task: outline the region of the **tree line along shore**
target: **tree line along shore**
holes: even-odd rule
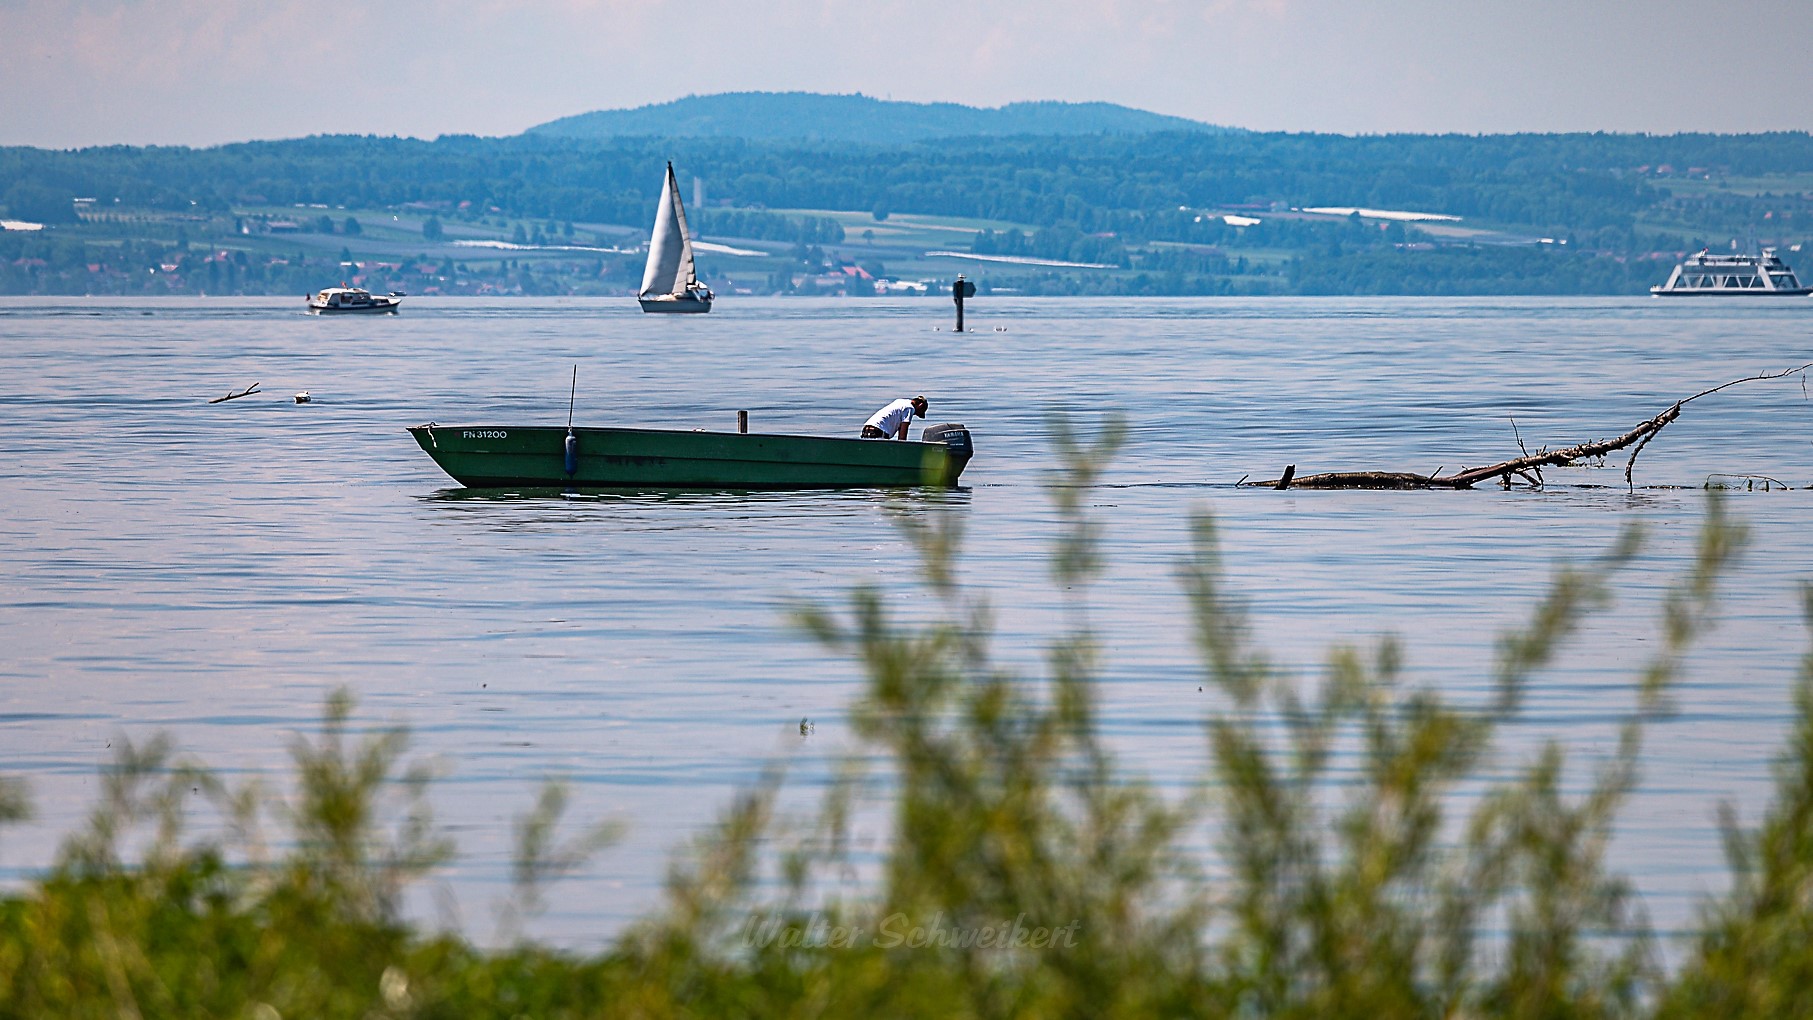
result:
[[[1164,295],[1381,294],[1641,294],[1689,251],[1776,248],[1795,268],[1813,237],[1813,143],[1805,133],[1750,135],[1349,136],[1182,132],[1135,135],[948,139],[891,146],[726,139],[397,138],[328,136],[202,148],[112,146],[77,150],[0,148],[0,294],[291,294],[342,281],[415,294],[627,294],[635,289],[664,161],[674,160],[701,245],[700,270],[724,294],[923,294],[962,271],[986,291],[1038,294]]]

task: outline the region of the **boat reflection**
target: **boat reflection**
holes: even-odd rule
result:
[[[885,505],[932,506],[969,505],[971,488],[927,486],[906,488],[878,487],[839,489],[672,489],[474,488],[460,487],[440,489],[417,498],[426,503],[521,503],[550,502],[635,505],[697,506],[718,509],[732,505]]]
[[[493,530],[513,532],[568,527],[576,523],[595,522],[638,532],[733,528],[752,524],[772,534],[778,525],[791,533],[811,533],[813,523],[843,529],[846,522],[894,533],[894,516],[969,511],[973,499],[968,488],[923,487],[822,490],[564,490],[552,488],[501,489],[449,488],[425,494],[417,498],[449,523],[479,524]]]

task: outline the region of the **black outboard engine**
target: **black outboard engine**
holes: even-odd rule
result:
[[[973,455],[973,444],[971,434],[965,425],[956,422],[925,426],[921,438],[924,443],[940,443],[946,446],[950,457],[949,470],[943,484],[954,485],[967,463]]]
[[[959,454],[966,460],[973,455],[973,446],[971,436],[966,426],[955,423],[946,423],[926,426],[922,433],[922,442],[943,443],[951,448],[953,453]]]

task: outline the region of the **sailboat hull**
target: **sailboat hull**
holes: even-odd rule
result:
[[[650,313],[708,313],[711,308],[711,299],[687,295],[672,296],[665,295],[653,297],[640,297],[639,301],[642,311]]]

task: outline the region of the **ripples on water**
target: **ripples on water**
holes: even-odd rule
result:
[[[1235,585],[1251,602],[1259,637],[1287,667],[1311,677],[1329,641],[1403,635],[1413,678],[1465,700],[1483,691],[1495,631],[1524,614],[1558,560],[1603,550],[1630,523],[1650,528],[1649,551],[1619,583],[1620,603],[1536,685],[1510,748],[1525,755],[1551,736],[1586,758],[1610,751],[1633,673],[1651,650],[1659,593],[1689,563],[1708,473],[1743,471],[1813,485],[1813,407],[1799,382],[1756,383],[1698,402],[1642,454],[1638,482],[1688,487],[1622,490],[1619,459],[1603,470],[1553,470],[1544,493],[1279,493],[1231,488],[1238,478],[1345,468],[1452,469],[1513,454],[1511,417],[1532,447],[1613,435],[1707,385],[1808,360],[1809,306],[1609,300],[987,300],[971,307],[972,335],[949,334],[945,301],[735,301],[704,317],[641,316],[631,302],[411,300],[397,318],[308,318],[297,300],[12,299],[0,303],[0,771],[30,779],[39,818],[0,839],[0,864],[13,879],[44,863],[92,802],[112,738],[161,731],[231,776],[282,775],[289,735],[312,729],[326,691],[343,682],[358,691],[363,721],[405,720],[445,772],[435,803],[463,850],[444,880],[471,930],[488,931],[488,902],[505,891],[510,821],[550,774],[574,781],[578,814],[626,819],[632,834],[567,888],[540,933],[589,945],[655,901],[666,854],[776,758],[788,760],[801,807],[847,737],[843,714],[860,688],[856,672],[789,631],[788,606],[877,583],[907,612],[929,611],[894,517],[955,514],[967,527],[967,577],[998,606],[1004,658],[1033,666],[1058,604],[1043,567],[1053,517],[1043,493],[1048,415],[1125,413],[1132,442],[1089,503],[1107,526],[1112,572],[1094,595],[1105,647],[1104,724],[1127,765],[1175,788],[1203,772],[1205,710],[1173,575],[1192,511],[1219,515]],[[878,493],[504,496],[457,491],[402,430],[415,423],[561,423],[572,365],[578,364],[580,423],[726,428],[747,408],[755,430],[845,434],[894,395],[929,393],[932,418],[970,424],[979,447],[961,493],[891,500]],[[1662,926],[1687,924],[1695,897],[1722,881],[1713,809],[1725,797],[1753,810],[1765,800],[1803,641],[1794,586],[1808,576],[1809,491],[1734,496],[1729,505],[1752,529],[1751,553],[1730,580],[1721,627],[1696,651],[1672,720],[1655,728],[1616,852]],[[215,406],[204,401],[255,381],[264,394]]]

